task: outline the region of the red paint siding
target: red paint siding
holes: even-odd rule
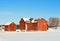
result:
[[[7,31],[16,31],[16,24],[12,22],[10,25],[5,25],[5,26],[4,30]]]
[[[20,30],[25,30],[25,23],[23,19],[21,19],[19,23],[19,26]]]
[[[35,31],[37,30],[37,23],[33,23],[34,32]]]
[[[31,31],[34,30],[33,25],[32,23],[27,23],[27,31]]]
[[[45,19],[39,19],[38,22],[38,27],[37,27],[39,31],[46,31],[48,29],[48,25]]]
[[[33,23],[29,22],[31,23],[26,23],[27,25],[27,31],[33,31],[37,30],[37,23]]]
[[[5,26],[4,30],[7,31],[8,31],[8,25],[5,25]]]
[[[16,31],[16,24],[15,23],[11,23],[9,26],[10,31]]]

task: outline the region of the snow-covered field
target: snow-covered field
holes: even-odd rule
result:
[[[0,41],[60,41],[60,29],[57,29],[57,30],[49,28],[49,30],[44,32],[39,31],[41,32],[2,32],[1,30],[0,35]]]

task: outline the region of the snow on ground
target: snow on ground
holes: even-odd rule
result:
[[[6,32],[0,31],[0,41],[60,41],[60,28],[54,29],[49,28],[48,31],[44,31],[36,32],[17,32],[18,30],[15,32]]]
[[[0,35],[0,41],[60,41],[60,32],[1,32]]]
[[[58,28],[56,30],[53,26],[52,28],[50,28],[46,31],[51,32],[60,32],[60,27],[56,27]]]

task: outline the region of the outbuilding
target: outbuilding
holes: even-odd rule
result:
[[[14,22],[10,22],[10,23],[5,24],[5,26],[4,30],[7,31],[16,31],[16,24]]]

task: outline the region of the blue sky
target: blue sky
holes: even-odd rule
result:
[[[47,21],[49,17],[60,17],[60,0],[0,0],[0,24],[4,24],[8,22],[13,21],[16,23],[18,23],[20,19],[20,18],[24,17],[28,17],[27,18],[29,17],[38,18],[45,18]]]

